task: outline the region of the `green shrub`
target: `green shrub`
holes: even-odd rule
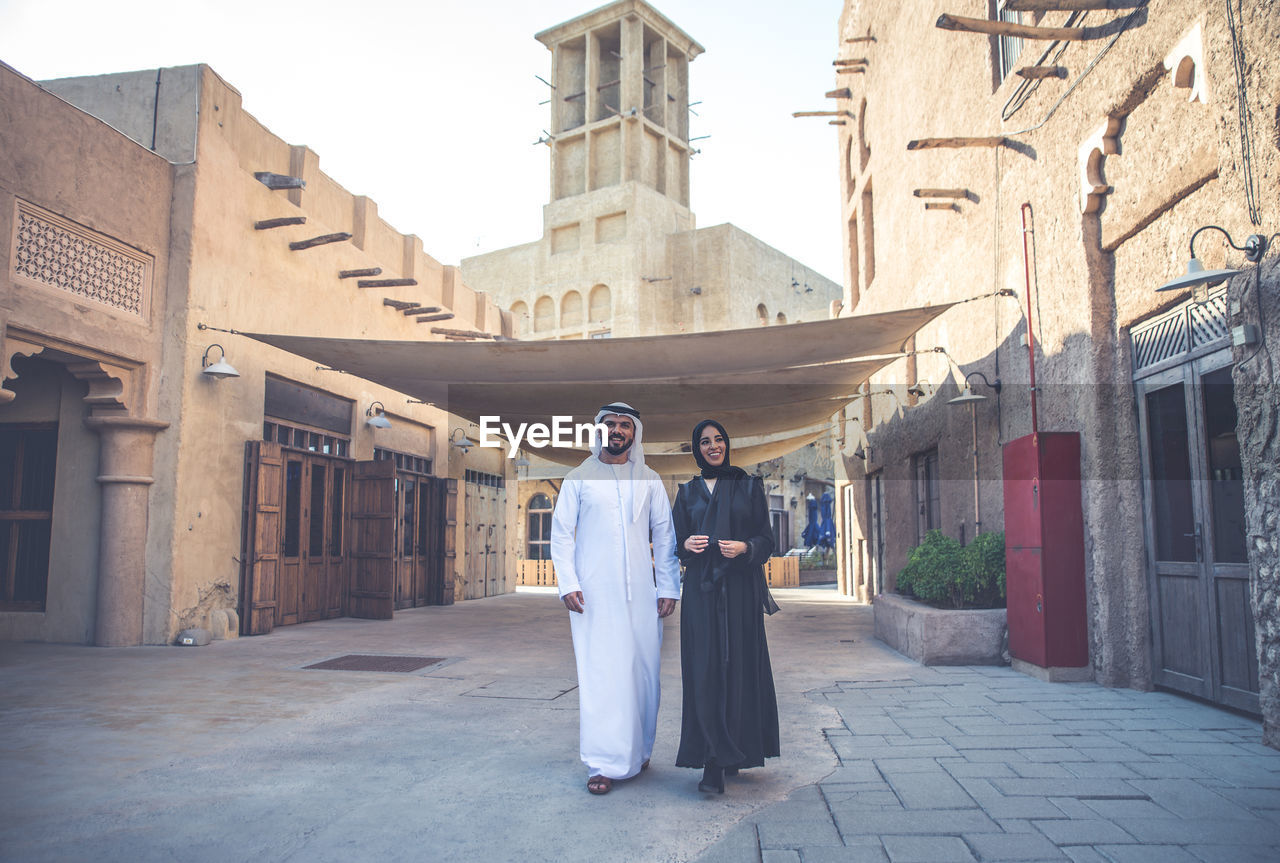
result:
[[[814,570],[829,569],[834,567],[834,552],[816,547],[806,552],[799,560],[799,570]]]
[[[897,587],[900,592],[937,606],[956,608],[996,608],[1004,605],[1005,591],[1004,533],[979,534],[970,545],[962,547],[957,540],[946,536],[939,530],[928,531],[924,542],[909,552],[907,565],[897,576]]]

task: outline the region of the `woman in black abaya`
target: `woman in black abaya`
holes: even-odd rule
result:
[[[763,615],[778,610],[769,594],[762,568],[774,546],[762,480],[730,464],[730,441],[723,427],[713,420],[704,420],[693,430],[692,449],[702,474],[680,487],[673,510],[678,555],[685,567],[681,607],[681,660],[683,684],[682,731],[676,766],[704,768],[699,790],[723,793],[723,774],[763,765],[765,758],[779,755],[778,716]]]

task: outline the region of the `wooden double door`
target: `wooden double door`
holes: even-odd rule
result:
[[[1143,456],[1148,570],[1153,632],[1153,661],[1155,683],[1256,714],[1259,710],[1257,657],[1247,555],[1241,460],[1238,440],[1229,348],[1136,381]]]
[[[445,556],[441,553],[457,521],[449,514],[448,480],[405,471],[398,471],[394,478],[396,517],[394,568],[395,572],[394,607],[398,609],[428,605],[450,604],[453,600],[453,584],[450,576],[446,589]]]
[[[241,629],[245,635],[268,633],[275,627],[344,615],[389,619],[398,601],[402,572],[407,600],[398,607],[444,602],[443,575],[451,566],[452,524],[456,482],[423,476],[414,478],[412,499],[391,461],[355,462],[346,458],[287,448],[272,442],[252,441],[247,444],[242,554]],[[407,547],[402,541],[403,506],[412,506],[412,536]]]
[[[506,488],[477,482],[466,482],[465,487],[465,513],[466,549],[464,599],[472,599],[501,594],[505,591],[506,548]]]
[[[242,587],[242,630],[247,634],[266,632],[277,626],[339,616],[343,614],[346,568],[345,541],[348,487],[352,463],[349,459],[287,448],[277,443],[251,441],[247,449],[244,524],[244,575]]]

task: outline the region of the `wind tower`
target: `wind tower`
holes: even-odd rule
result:
[[[689,64],[704,48],[644,0],[620,0],[536,34],[536,38],[552,52],[550,201],[544,213],[544,226],[556,251],[571,251],[578,246],[621,240],[628,232],[628,220],[660,235],[694,228],[689,205]],[[576,216],[589,213],[595,218],[574,221]]]

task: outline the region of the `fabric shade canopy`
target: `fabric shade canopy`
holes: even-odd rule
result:
[[[577,422],[589,422],[600,405],[619,400],[632,404],[642,413],[647,451],[652,444],[686,442],[695,424],[709,415],[721,421],[733,437],[774,436],[758,445],[773,451],[786,440],[792,450],[813,440],[804,434],[843,408],[872,373],[897,358],[913,334],[954,304],[945,304],[815,322],[734,330],[617,339],[489,342],[388,341],[244,332],[251,338],[431,403],[475,423],[483,416],[496,416],[509,423],[549,423],[554,415],[573,416]],[[691,466],[691,455],[674,454]],[[755,461],[783,456],[784,450]]]
[[[739,447],[735,445],[732,452],[733,463],[743,466],[752,465],[782,456],[815,441],[826,433],[826,429],[817,429],[795,436],[787,437],[764,443]],[[646,446],[645,462],[662,476],[694,475],[699,472],[692,454],[683,452],[675,453],[653,452]],[[563,465],[576,466],[588,455],[586,451],[548,447],[536,451],[538,456]]]

